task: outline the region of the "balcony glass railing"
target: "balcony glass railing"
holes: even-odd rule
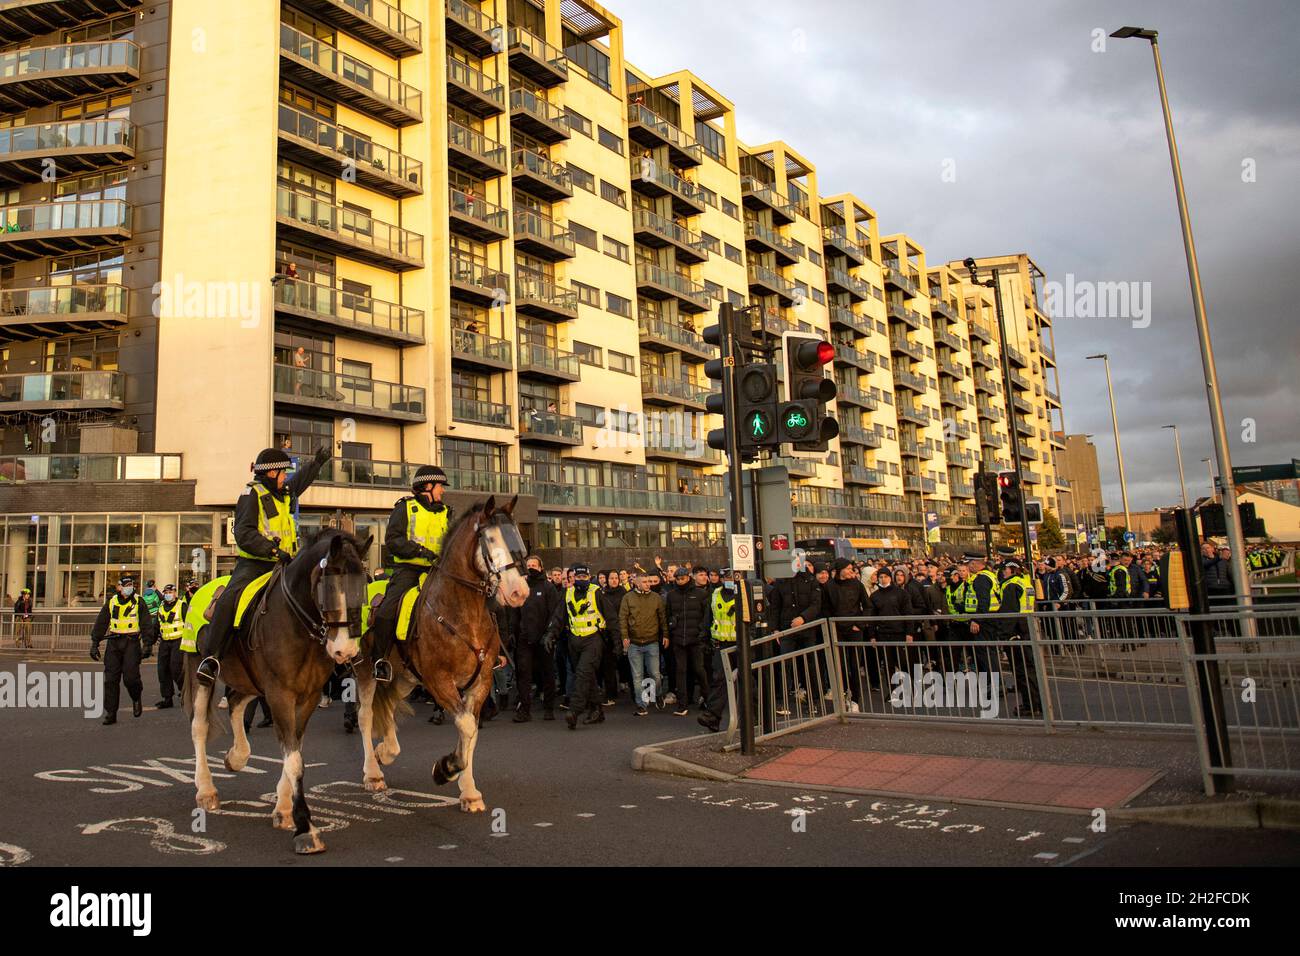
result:
[[[874,361],[871,353],[862,352],[847,344],[838,342],[835,345],[835,357],[838,362],[853,364],[869,372],[874,366]]]
[[[536,494],[539,504],[587,508],[591,509],[644,511],[658,513],[675,513],[680,512],[722,515],[726,508],[726,499],[718,496],[702,494],[698,495],[656,490],[575,484],[563,484],[543,482],[526,482],[526,488]]]
[[[448,120],[448,137],[449,145],[479,158],[494,167],[503,168],[505,164],[506,149],[504,145],[454,121]]]
[[[78,285],[0,290],[0,318],[19,316],[50,317],[105,313],[125,316],[128,310],[128,292],[122,285]]]
[[[841,306],[831,305],[829,310],[832,323],[838,323],[853,329],[863,335],[870,335],[872,330],[870,318],[853,313],[851,309]]]
[[[35,455],[0,456],[0,488],[7,482],[40,481],[118,481],[179,480],[181,476],[181,456],[177,454],[51,454]]]
[[[566,311],[576,311],[578,306],[577,292],[559,286],[549,280],[516,274],[517,300],[539,303]]]
[[[276,363],[273,367],[274,393],[280,397],[345,406],[359,410],[387,413],[407,413],[425,415],[425,390],[421,388],[328,371],[321,371]]]
[[[695,139],[664,118],[641,104],[631,103],[628,107],[628,123],[643,126],[653,130],[663,140],[701,163],[704,152]]]
[[[117,371],[88,370],[71,372],[47,372],[0,375],[0,408],[7,404],[58,402],[90,402],[121,403],[124,397],[125,375]]]
[[[576,251],[575,239],[571,230],[565,225],[556,223],[548,217],[529,209],[517,207],[514,214],[514,234],[517,239],[522,236],[531,237],[567,252],[570,256]]]
[[[515,172],[526,171],[551,183],[556,188],[569,193],[572,189],[571,172],[567,168],[532,150],[521,148],[513,150],[512,161]]]
[[[638,180],[655,183],[672,193],[700,205],[708,204],[700,190],[695,184],[647,159],[642,159],[631,162],[631,175],[634,182]]]
[[[423,336],[424,312],[420,310],[301,280],[283,278],[275,286],[276,303],[281,306],[312,313],[369,330],[419,336]]]
[[[908,387],[915,391],[924,393],[927,388],[927,380],[923,377],[901,369],[896,367],[893,372],[894,380],[896,384]]]
[[[829,226],[823,228],[822,234],[824,242],[831,245],[859,261],[864,261],[867,257],[866,253],[862,246],[848,235],[845,229],[839,226]]]
[[[512,365],[512,346],[508,340],[464,329],[454,328],[452,332],[452,349],[454,355],[488,360],[506,365]]]
[[[446,11],[447,15],[462,24],[486,36],[491,34],[493,30],[499,29],[499,24],[475,6],[462,0],[446,0]],[[355,2],[365,2],[365,0],[355,0]]]
[[[581,365],[577,354],[540,343],[532,342],[522,336],[518,342],[519,354],[519,372],[532,370],[547,371],[568,377],[579,378],[581,371]]]
[[[761,284],[769,288],[774,289],[787,298],[794,298],[794,285],[772,269],[751,262],[748,269],[750,284]]]
[[[657,373],[643,372],[641,377],[643,394],[665,396],[697,404],[703,404],[711,390],[700,386],[688,380],[675,378]]]
[[[454,58],[447,57],[448,78],[458,85],[467,88],[492,101],[504,109],[505,101],[505,86],[498,81]]]
[[[392,5],[381,0],[333,0],[334,3],[350,8],[387,31],[402,37],[413,46],[419,47],[421,43],[421,28],[419,19],[402,12]]]
[[[783,215],[788,219],[793,220],[798,212],[797,207],[785,197],[776,192],[774,188],[746,175],[741,180],[742,193],[754,196],[764,203]]]
[[[114,146],[134,147],[137,136],[136,127],[124,118],[62,122],[12,128],[0,129],[0,158],[18,158],[26,154],[36,155],[59,150],[80,148],[85,149]]]
[[[12,237],[18,234],[78,230],[100,230],[131,229],[132,209],[123,199],[61,201],[0,207],[0,234]]]
[[[396,106],[407,112],[420,114],[422,110],[422,93],[418,88],[376,70],[369,64],[342,53],[335,48],[283,23],[280,26],[280,49],[308,62],[337,81],[366,90],[377,100]]]
[[[706,250],[701,236],[680,225],[675,222],[643,208],[638,208],[633,212],[637,228],[653,232],[679,244],[694,248],[703,255]]]
[[[325,464],[316,480],[316,484],[383,489],[405,489],[409,486],[417,466],[409,463],[366,459],[332,458]]]
[[[699,353],[705,353],[715,348],[706,343],[700,335],[691,327],[666,321],[660,318],[641,315],[638,318],[640,332],[645,335],[665,340],[684,348]]]
[[[0,83],[36,77],[41,74],[102,69],[127,68],[135,70],[139,68],[140,48],[130,40],[121,39],[101,42],[68,43],[52,46],[14,50],[0,54]]]
[[[509,405],[493,402],[470,399],[459,396],[453,396],[453,418],[457,421],[506,428],[512,427],[512,411]]]
[[[892,348],[905,354],[915,359],[920,360],[925,357],[925,348],[921,343],[912,341],[904,334],[898,334],[896,333],[890,336],[890,343]]]
[[[491,268],[480,261],[452,254],[450,258],[450,274],[453,281],[478,287],[498,298],[508,301],[509,291],[509,276],[497,269]]]
[[[582,443],[584,422],[580,417],[530,409],[523,409],[520,418],[520,430],[524,435],[539,436],[551,436],[575,443]]]
[[[510,93],[510,103],[511,109],[521,109],[549,125],[565,129],[568,129],[567,114],[563,108],[551,103],[541,96],[531,91],[523,89],[513,89]]]
[[[845,402],[874,410],[879,407],[879,399],[872,392],[853,386],[838,384],[837,389],[837,401]]]
[[[421,187],[423,178],[422,165],[419,161],[376,143],[362,139],[354,134],[311,114],[281,103],[278,114],[279,131],[309,142],[356,164],[357,168],[366,168],[406,182],[417,188]]]
[[[842,268],[832,266],[826,270],[828,278],[840,286],[849,290],[861,298],[867,298],[870,294],[870,287],[862,280],[854,277]]]
[[[708,446],[706,437],[670,432],[666,433],[650,431],[644,435],[644,446],[648,451],[675,455],[688,458],[707,464],[720,463],[721,455],[719,451]]]
[[[343,241],[404,259],[423,260],[423,236],[378,220],[358,211],[339,206],[281,187],[277,192],[277,216],[334,233]]]
[[[568,60],[564,52],[529,32],[517,27],[512,27],[509,31],[508,38],[509,48],[524,50],[536,58],[545,62],[560,74],[568,76]]]
[[[508,211],[497,205],[453,187],[449,187],[449,202],[451,211],[457,214],[474,220],[495,231],[505,232],[508,219]]]
[[[702,306],[707,306],[708,301],[707,292],[704,287],[679,274],[645,262],[638,262],[636,269],[638,282],[653,283],[669,289],[678,295],[696,302]]]

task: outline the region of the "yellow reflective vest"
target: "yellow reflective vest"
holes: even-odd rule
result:
[[[258,532],[268,539],[280,538],[279,550],[291,556],[297,552],[297,532],[292,513],[292,503],[288,494],[282,498],[274,495],[258,482],[248,484],[249,489],[257,495]],[[269,561],[266,557],[254,555],[239,547],[237,554],[241,557],[262,561]]]
[[[435,511],[427,510],[413,497],[406,500],[406,536],[409,540],[430,550],[436,555],[440,555],[444,536],[447,530],[449,510],[445,506]],[[394,557],[394,562],[429,567],[433,563],[430,559],[423,557],[406,558]]]
[[[967,594],[971,589],[965,580],[955,585],[947,585],[944,590],[948,609],[956,621],[965,621],[969,619],[959,613],[965,610],[967,599]]]
[[[606,625],[598,607],[597,601],[598,587],[590,582],[585,595],[580,601],[577,597],[575,586],[566,589],[565,599],[569,618],[569,630],[574,636],[585,637],[596,633]]]
[[[724,597],[725,588],[719,587],[712,593],[712,616],[711,633],[713,640],[726,643],[731,643],[736,641],[735,610],[736,593],[732,591],[729,599]]]
[[[118,595],[114,595],[109,602],[109,623],[108,630],[111,635],[117,636],[140,633],[140,600],[135,596],[124,600]]]
[[[988,612],[991,613],[1000,611],[1001,591],[1001,586],[995,574],[986,567],[975,575],[971,576],[966,583],[965,604],[965,611],[969,614],[978,612],[978,598],[973,579],[980,577],[986,578],[990,583],[989,605]]]
[[[1002,608],[1006,612],[1015,612],[1025,614],[1031,613],[1034,608],[1035,592],[1032,577],[1026,573],[1010,578],[1003,582],[1003,589],[1007,583],[1014,582],[1021,586],[1021,591],[1018,608]],[[1001,603],[1001,593],[998,601]]]
[[[157,618],[161,639],[165,641],[179,640],[183,636],[185,629],[185,622],[180,601],[175,601],[169,609],[165,605],[157,612]]]

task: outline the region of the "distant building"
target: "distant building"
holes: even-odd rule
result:
[[[1086,435],[1065,435],[1056,432],[1056,439],[1064,445],[1057,455],[1059,477],[1068,482],[1069,488],[1059,493],[1061,512],[1060,518],[1063,526],[1076,526],[1081,523],[1090,528],[1099,524],[1098,516],[1104,513],[1104,509],[1096,446],[1091,443]]]

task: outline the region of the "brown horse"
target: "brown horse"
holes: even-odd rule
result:
[[[492,687],[492,671],[500,653],[500,638],[488,601],[519,608],[530,594],[523,571],[527,553],[512,516],[517,497],[499,510],[491,497],[462,517],[446,533],[440,560],[416,599],[409,639],[398,642],[392,654],[393,680],[380,684],[374,681],[371,665],[358,666],[359,723],[364,747],[363,777],[368,790],[379,791],[387,788],[379,763],[391,764],[400,751],[396,735],[396,711],[418,681],[454,719],[458,734],[458,748],[435,762],[432,773],[437,785],[458,780],[463,812],[484,812],[485,804],[473,781],[473,760],[479,712]],[[372,745],[376,736],[384,738],[377,748]]]
[[[365,597],[366,571],[363,559],[371,544],[370,535],[361,541],[339,530],[325,530],[304,546],[288,565],[278,569],[245,614],[240,636],[222,662],[221,675],[229,690],[228,705],[235,741],[224,757],[225,767],[234,773],[246,765],[250,752],[242,717],[244,709],[259,696],[266,699],[284,757],[272,822],[275,828],[295,830],[294,850],[301,855],[325,850],[304,798],[301,744],[308,721],[319,704],[322,689],[336,665],[348,662],[359,653],[360,609]],[[217,699],[212,687],[196,680],[198,655],[187,656],[184,700],[195,748],[197,805],[204,810],[216,810],[220,804],[207,762],[207,741]]]

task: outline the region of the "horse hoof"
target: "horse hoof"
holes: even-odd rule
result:
[[[382,792],[388,789],[384,776],[380,776],[375,778],[366,777],[364,781],[365,789],[370,792]]]
[[[440,764],[435,764],[434,766],[432,775],[436,785],[442,786],[450,782],[450,778],[443,772]]]
[[[323,852],[326,848],[317,831],[314,828],[306,833],[296,835],[294,839],[294,849],[296,854],[303,855],[309,855]]]
[[[292,830],[296,829],[290,814],[284,813],[278,810],[274,810],[272,816],[272,822],[273,828],[285,830]]]
[[[390,752],[385,743],[382,743],[375,748],[375,758],[382,764],[386,766],[390,765],[394,762],[398,755],[399,749],[395,748]]]
[[[217,793],[215,789],[211,791],[198,793],[196,797],[196,803],[197,807],[205,811],[214,811],[218,810],[220,805]]]
[[[224,757],[224,765],[227,771],[232,772],[239,772],[246,767],[248,759],[248,754],[232,757],[232,752],[227,752]]]
[[[481,795],[462,795],[460,799],[460,807],[463,812],[470,813],[480,813],[485,812],[486,807]]]

